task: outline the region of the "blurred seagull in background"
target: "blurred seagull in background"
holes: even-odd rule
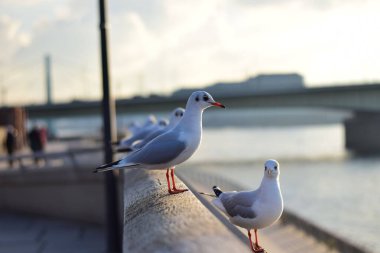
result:
[[[283,211],[283,200],[280,188],[279,178],[280,172],[280,168],[279,163],[275,160],[267,160],[265,166],[264,175],[261,184],[258,189],[254,191],[230,192],[222,192],[220,188],[216,186],[212,187],[217,197],[212,203],[228,216],[231,223],[243,228],[247,229],[249,239],[250,247],[254,253],[264,252],[263,248],[259,246],[257,230],[269,226],[279,219]],[[254,229],[255,237],[255,244],[252,243],[250,230]]]
[[[197,91],[192,93],[187,102],[185,112],[182,119],[175,127],[150,141],[142,148],[131,153],[126,157],[120,160],[98,167],[94,172],[102,172],[110,170],[118,169],[139,168],[157,170],[162,170],[166,169],[166,175],[169,193],[173,194],[187,191],[187,189],[177,189],[175,184],[174,173],[175,166],[184,162],[192,156],[198,148],[201,142],[202,136],[202,115],[204,110],[209,107],[214,106],[225,108],[221,103],[215,101],[210,94],[204,91]],[[173,188],[170,187],[169,173],[170,169],[172,178]]]
[[[143,126],[141,126],[135,121],[131,122],[127,127],[127,133],[130,135],[135,135],[139,132],[142,127]]]
[[[134,128],[133,132],[134,132],[132,136],[128,138],[124,138],[121,140],[112,144],[117,145],[116,150],[118,152],[128,152],[132,151],[132,145],[137,141],[139,141],[143,139],[151,133],[157,130],[159,126],[159,124],[157,124],[157,120],[155,116],[153,115],[149,115],[145,123],[139,128]]]
[[[171,112],[171,114],[168,125],[157,130],[151,133],[145,138],[142,141],[138,142],[132,146],[132,149],[135,150],[139,149],[143,147],[152,140],[158,136],[174,128],[179,122],[182,118],[184,114],[185,110],[179,107],[177,108]]]

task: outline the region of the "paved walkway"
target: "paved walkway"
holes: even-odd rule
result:
[[[105,239],[104,230],[100,227],[93,225],[69,222],[60,220],[29,216],[9,214],[0,212],[0,253],[100,253],[106,252],[105,247]]]

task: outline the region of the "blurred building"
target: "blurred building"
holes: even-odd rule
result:
[[[303,77],[301,75],[294,73],[290,73],[288,74],[263,74],[253,77],[251,77],[244,81],[240,82],[219,82],[210,86],[203,88],[206,91],[216,96],[237,95],[241,95],[249,93],[258,93],[279,92],[292,90],[296,90],[305,88],[304,83]],[[199,90],[199,88],[195,89],[181,89],[173,93],[173,96],[186,97],[195,90]]]
[[[9,124],[13,126],[15,130],[17,135],[16,142],[16,149],[18,149],[22,147],[27,144],[26,131],[26,113],[24,109],[25,108],[17,107],[2,107],[4,108],[0,108],[0,144],[3,144],[6,134],[6,130]],[[2,150],[4,145],[0,145],[0,150]]]

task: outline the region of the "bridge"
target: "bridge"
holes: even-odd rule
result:
[[[213,94],[214,97],[226,104],[229,108],[252,107],[316,107],[330,109],[340,109],[358,112],[380,112],[380,83],[376,84],[370,84],[309,88],[286,91],[270,92],[261,92],[248,94],[244,93],[240,94]],[[76,102],[56,104],[30,105],[26,107],[29,117],[34,118],[39,118],[60,117],[80,115],[95,115],[101,113],[101,106],[99,101],[77,101]],[[184,106],[187,97],[173,97],[153,96],[148,98],[121,99],[116,101],[116,106],[117,112],[150,112],[167,111],[177,106]]]
[[[221,101],[230,108],[262,108],[269,107],[276,108],[293,107],[337,109],[353,112],[353,117],[344,122],[345,128],[346,148],[360,154],[380,153],[380,135],[377,134],[380,127],[380,83],[374,84],[351,85],[309,88],[285,91],[257,92],[258,93],[213,94],[216,99]],[[30,118],[53,118],[69,116],[94,115],[100,115],[101,111],[101,106],[99,102],[92,101],[90,102],[76,102],[60,104],[40,105],[32,105],[27,107],[27,112]],[[116,100],[116,109],[118,113],[152,113],[168,111],[177,106],[184,106],[187,97],[174,96],[170,97],[152,96],[148,98],[139,98]]]

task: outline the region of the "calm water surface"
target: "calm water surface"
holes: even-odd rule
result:
[[[344,149],[344,128],[339,124],[319,126],[285,126],[278,128],[263,128],[257,127],[248,129],[232,128],[205,130],[201,147],[191,161],[195,166],[189,165],[200,173],[216,175],[239,184],[247,189],[255,189],[259,184],[263,174],[263,164],[266,159],[271,158],[277,159],[281,165],[281,184],[286,208],[311,221],[319,226],[368,249],[373,252],[380,252],[380,243],[378,239],[380,232],[380,159],[374,158],[359,159],[350,157]]]

